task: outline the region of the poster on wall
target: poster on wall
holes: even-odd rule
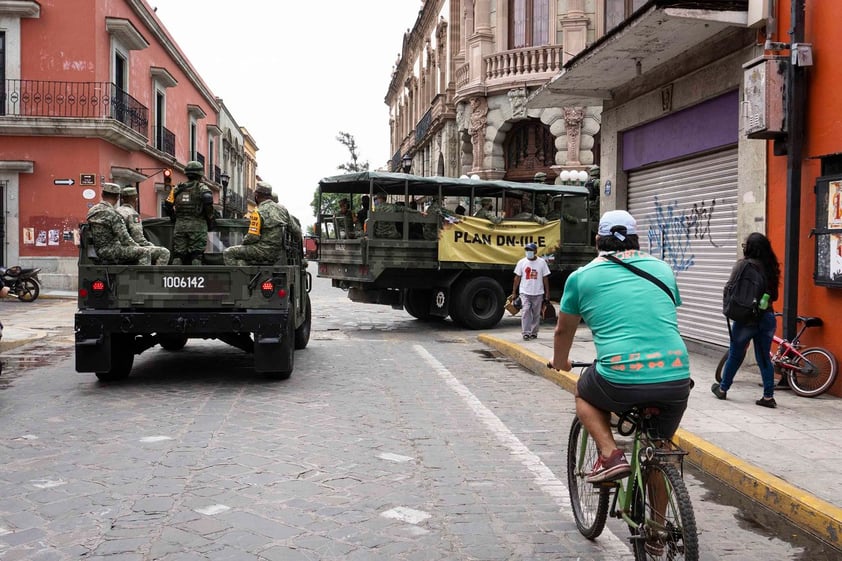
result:
[[[827,229],[842,228],[842,180],[828,182],[828,218]]]
[[[26,245],[33,245],[35,242],[35,237],[34,228],[30,227],[26,228],[23,228],[23,243]]]
[[[48,245],[55,246],[59,245],[60,233],[58,229],[50,229],[48,232]]]
[[[842,281],[842,234],[834,234],[830,236],[829,269],[829,276],[831,280],[838,281]]]
[[[47,231],[41,229],[38,233],[35,243],[36,246],[46,246],[47,244]]]

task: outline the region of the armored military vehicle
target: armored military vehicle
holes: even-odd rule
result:
[[[200,266],[179,265],[145,266],[108,263],[97,257],[87,224],[81,226],[78,272],[78,311],[75,316],[75,339],[76,371],[94,372],[101,381],[117,381],[130,375],[135,356],[157,345],[169,351],[179,351],[192,338],[217,339],[254,355],[254,371],[280,379],[288,378],[294,369],[294,351],[306,347],[310,338],[311,308],[309,295],[311,281],[303,254],[302,242],[285,232],[285,253],[275,265],[230,267],[223,264],[222,252],[225,247],[241,243],[249,225],[246,219],[217,219]],[[143,220],[145,236],[154,244],[171,247],[173,225],[168,218]]]
[[[450,318],[458,325],[475,330],[494,327],[503,315],[507,295],[512,291],[514,265],[523,256],[526,243],[537,243],[539,256],[548,262],[551,272],[551,299],[559,297],[568,274],[595,257],[593,212],[590,206],[597,203],[586,187],[418,176],[399,173],[364,172],[323,178],[319,184],[319,209],[323,200],[336,199],[340,194],[358,202],[364,194],[376,203],[376,195],[385,195],[387,203],[369,212],[367,220],[349,232],[347,221],[327,212],[319,215],[319,277],[330,278],[333,286],[347,290],[350,300],[399,307],[420,320]],[[492,219],[472,217],[483,199],[490,200],[496,216]],[[467,209],[467,217],[454,214],[458,204]]]

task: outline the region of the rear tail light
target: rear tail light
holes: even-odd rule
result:
[[[100,280],[96,280],[91,283],[91,290],[94,292],[104,292],[106,287],[104,281]]]
[[[269,298],[274,294],[275,288],[274,282],[271,280],[265,280],[261,285],[261,291],[264,297]]]

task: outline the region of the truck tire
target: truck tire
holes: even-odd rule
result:
[[[188,338],[187,336],[172,334],[163,334],[158,336],[159,338],[159,343],[162,348],[168,351],[177,351],[182,349],[186,345]]]
[[[304,321],[295,331],[295,343],[294,348],[297,350],[304,349],[307,345],[309,341],[311,329],[311,304],[309,294],[305,293],[304,297],[305,317]]]
[[[100,382],[113,382],[123,380],[129,376],[133,365],[134,353],[133,339],[132,336],[122,335],[111,335],[111,369],[107,371],[95,373]]]
[[[477,277],[467,280],[464,284],[460,283],[457,286],[457,292],[452,295],[453,300],[451,310],[456,312],[456,317],[451,314],[455,322],[468,328],[475,330],[492,328],[498,324],[504,312],[505,298],[504,291],[498,282],[488,277]]]
[[[429,312],[430,300],[432,297],[432,291],[428,289],[406,289],[404,296],[404,308],[409,314],[417,319],[424,321],[431,319],[431,316]]]

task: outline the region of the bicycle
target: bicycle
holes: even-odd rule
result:
[[[797,316],[797,322],[801,327],[795,337],[790,342],[774,334],[772,343],[777,345],[777,350],[770,350],[770,357],[776,373],[786,376],[790,387],[797,395],[805,397],[815,397],[827,391],[835,382],[838,371],[838,365],[836,357],[829,350],[818,347],[814,347],[801,350],[800,338],[807,329],[813,327],[819,327],[823,325],[821,318],[815,317]],[[727,351],[720,361],[715,372],[715,378],[717,382],[721,382],[723,369],[728,357]],[[775,313],[776,318],[783,313]]]
[[[653,421],[660,411],[655,405],[640,405],[620,414],[615,428],[621,436],[633,436],[630,458],[631,473],[626,479],[616,482],[588,483],[586,479],[599,454],[595,441],[591,439],[578,418],[574,418],[570,431],[567,455],[567,479],[574,518],[578,529],[584,537],[593,540],[602,533],[608,514],[621,519],[629,526],[635,560],[663,559],[697,561],[699,554],[698,536],[692,503],[683,479],[683,458],[687,453],[670,441],[658,438]],[[658,512],[653,502],[656,497],[660,498],[659,503],[665,505],[663,512]],[[588,367],[592,363],[572,362],[574,368]],[[612,491],[613,499],[608,509]]]

